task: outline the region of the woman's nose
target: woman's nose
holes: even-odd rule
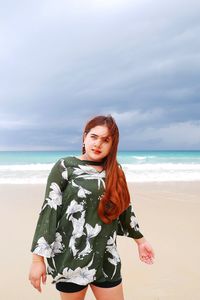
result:
[[[99,147],[101,144],[101,140],[96,140],[94,145],[97,147]]]

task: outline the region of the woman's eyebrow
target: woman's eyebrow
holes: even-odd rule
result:
[[[102,136],[102,138],[110,138],[109,134],[108,136]],[[90,134],[93,135],[97,137],[98,137],[98,135],[93,133]]]

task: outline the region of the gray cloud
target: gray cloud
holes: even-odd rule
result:
[[[200,4],[196,1],[121,1],[60,1],[56,3],[52,1],[22,1],[18,2],[10,0],[2,5],[1,13],[0,40],[3,45],[0,50],[0,103],[1,107],[0,118],[0,131],[1,137],[0,150],[9,149],[80,149],[82,131],[85,121],[97,114],[113,114],[119,124],[122,149],[163,149],[200,148],[200,140],[198,135],[200,103],[199,99],[200,43],[200,20],[199,16]],[[184,131],[190,136],[186,147]]]
[[[145,142],[149,141],[151,146],[153,142],[153,144],[160,148],[167,149],[171,148],[171,147],[175,149],[180,147],[184,150],[193,149],[199,149],[200,133],[200,122],[198,121],[196,122],[188,122],[172,123],[167,126],[159,128],[150,128],[152,127],[147,128],[142,131],[140,131],[140,135],[135,137],[137,141]]]

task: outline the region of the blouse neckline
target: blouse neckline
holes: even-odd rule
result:
[[[102,166],[104,165],[104,161],[96,162],[98,161],[87,160],[83,160],[78,158],[78,157],[75,156],[73,157],[80,161],[87,164],[91,165]]]
[[[103,165],[104,162],[103,161],[99,162],[92,161],[88,160],[84,160],[77,158],[79,157],[73,156],[73,158],[74,158],[78,161],[85,164],[90,165],[104,166]],[[104,174],[102,173],[106,171],[105,170],[104,168],[100,171],[99,171],[94,167],[91,166],[92,169],[96,172],[100,174]]]

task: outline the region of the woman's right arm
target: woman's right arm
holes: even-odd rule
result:
[[[57,236],[56,232],[59,219],[60,219],[62,210],[62,194],[66,187],[68,181],[66,176],[67,170],[64,164],[64,160],[60,158],[60,160],[56,162],[51,171],[48,177],[45,194],[45,198],[39,215],[33,239],[31,248],[31,252],[38,255],[49,258],[55,256],[55,250],[54,248]]]
[[[54,243],[57,238],[56,231],[57,225],[59,220],[62,207],[62,193],[66,187],[67,183],[67,170],[64,164],[64,160],[60,158],[60,160],[56,162],[51,171],[48,177],[45,194],[45,199],[42,206],[38,219],[33,239],[31,248],[32,256],[32,261],[29,274],[29,279],[32,285],[41,293],[41,288],[40,284],[41,278],[43,283],[47,282],[46,281],[46,267],[44,257],[52,257],[55,255],[56,247],[54,250]]]
[[[33,253],[32,256],[32,262],[44,262],[44,257]]]

